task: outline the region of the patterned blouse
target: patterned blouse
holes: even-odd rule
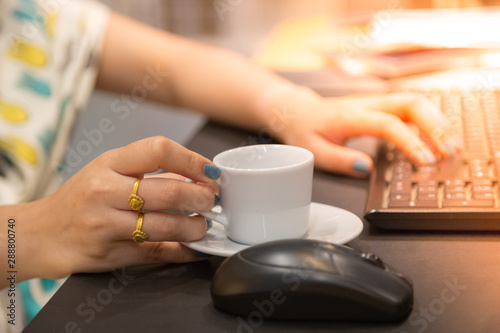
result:
[[[97,70],[97,62],[110,10],[101,4],[92,1],[78,0],[0,0],[0,204],[13,204],[35,200],[55,190],[60,184],[59,174],[64,166],[63,159],[68,146],[68,139],[78,111],[82,110],[94,87]],[[35,279],[18,284],[15,290],[15,297],[18,307],[15,322],[9,321],[7,305],[12,297],[4,289],[0,295],[0,332],[18,332],[32,318],[60,285],[61,281]]]

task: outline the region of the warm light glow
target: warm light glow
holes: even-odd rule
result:
[[[367,70],[366,66],[363,62],[353,59],[348,58],[344,58],[344,59],[339,61],[341,68],[349,74],[357,76],[366,74]]]
[[[482,65],[485,67],[489,67],[500,68],[500,53],[495,53],[491,54],[486,54],[479,57]]]

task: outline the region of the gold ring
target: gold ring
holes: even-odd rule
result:
[[[134,184],[133,186],[132,193],[129,197],[128,200],[130,208],[134,210],[139,212],[143,210],[144,200],[139,196],[137,194],[138,189],[141,179],[137,179]]]
[[[148,237],[148,235],[142,231],[142,226],[144,217],[144,213],[142,212],[140,212],[137,219],[136,230],[132,233],[132,237],[135,242],[140,243],[147,241]]]

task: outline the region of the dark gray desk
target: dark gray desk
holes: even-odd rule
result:
[[[222,313],[212,307],[209,292],[211,277],[223,258],[214,257],[204,262],[136,268],[101,274],[79,274],[71,276],[27,328],[25,332],[135,332],[380,332],[498,332],[500,325],[500,246],[498,234],[401,233],[376,230],[365,223],[365,227],[361,235],[349,244],[355,248],[376,253],[386,262],[396,267],[413,279],[415,292],[414,310],[406,321],[398,324],[372,324],[321,322],[260,322],[254,319],[250,324],[246,320]],[[362,217],[367,191],[368,181],[315,172],[313,201],[339,206]],[[214,125],[209,123],[194,139],[188,147],[211,158],[220,151],[253,141],[254,135]]]

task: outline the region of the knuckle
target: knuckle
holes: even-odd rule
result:
[[[174,243],[176,244],[170,244],[168,256],[169,262],[175,263],[179,263],[183,262],[190,261],[184,246],[179,243]]]
[[[192,230],[191,235],[191,239],[192,241],[200,239],[206,235],[207,229],[207,223],[205,217],[201,216],[193,216],[195,217],[191,217],[191,222],[193,226],[197,225],[200,227],[193,227]]]
[[[104,196],[108,195],[112,190],[112,186],[109,180],[109,176],[107,179],[98,175],[94,177],[90,177],[87,181],[85,191],[87,198],[93,201],[98,200]]]
[[[384,114],[386,113],[377,115],[376,123],[377,133],[376,131],[377,136],[382,137],[390,141],[392,141],[407,130],[405,123],[398,116],[391,114]]]
[[[107,261],[108,258],[110,253],[108,248],[101,247],[91,247],[85,250],[87,252],[86,255],[93,260],[103,261]]]
[[[175,208],[184,211],[209,211],[213,206],[215,198],[215,194],[213,189],[207,186],[195,184],[188,184],[174,180],[168,182],[168,186],[162,187],[160,195],[166,203],[169,208]]]
[[[116,148],[107,151],[101,154],[94,159],[92,163],[97,166],[99,167],[106,166],[110,165],[112,161],[116,160],[120,156],[116,156],[120,153],[121,149],[120,148]]]
[[[211,188],[204,186],[199,186],[200,188],[197,196],[193,196],[193,206],[196,210],[203,211],[208,211],[212,209],[214,202],[215,198],[215,194],[213,190]]]
[[[379,113],[375,114],[373,119],[374,123],[378,129],[377,134],[381,136],[385,136],[387,133],[392,131],[398,128],[402,124],[402,120],[398,117],[396,115],[384,113]]]
[[[146,139],[146,146],[148,151],[156,156],[162,156],[166,154],[171,148],[171,141],[166,138],[162,136],[155,136]]]
[[[428,100],[427,99],[423,94],[417,93],[410,93],[409,96],[410,101],[415,104],[424,103]]]
[[[88,217],[83,220],[85,222],[80,224],[79,229],[81,235],[87,235],[91,234],[98,235],[104,235],[109,233],[106,222],[99,218]],[[85,252],[87,256],[93,259],[103,260],[109,257],[109,249],[105,242],[100,245],[96,246],[95,245],[89,246],[83,246]],[[87,243],[84,239],[83,242]]]
[[[152,245],[148,246],[147,256],[148,260],[152,261],[153,262],[162,262],[164,257],[165,257],[165,244],[162,242],[152,242],[148,243]]]
[[[417,107],[421,105],[424,105],[429,102],[429,101],[426,96],[420,93],[412,92],[404,92],[400,93],[400,97],[401,96],[403,100],[407,101],[407,105],[410,106]]]
[[[181,223],[176,223],[176,219],[174,218],[169,218],[169,219],[158,224],[158,228],[161,229],[157,232],[162,235],[165,235],[164,238],[169,241],[181,240],[182,232]]]
[[[402,124],[402,120],[398,117],[396,115],[390,114],[382,114],[379,118],[379,124],[381,128],[387,127],[390,128],[398,127]]]
[[[199,165],[199,156],[196,154],[192,152],[187,155],[187,162],[189,166],[193,166],[194,167],[198,165]]]
[[[79,230],[81,230],[81,235],[89,235],[93,234],[100,238],[105,238],[112,231],[113,227],[109,220],[105,218],[98,214],[93,214],[89,213],[79,217],[78,218],[79,221],[77,222],[79,226]]]
[[[99,232],[104,229],[105,222],[100,219],[100,218],[93,216],[89,216],[83,220],[84,222],[82,225],[84,232],[83,234],[97,233],[101,233]]]
[[[161,235],[162,240],[169,241],[192,241],[203,237],[206,230],[206,225],[205,218],[201,216],[191,216],[180,214],[173,214],[156,225],[157,230],[153,231],[158,235]]]
[[[165,186],[161,187],[160,192],[161,198],[167,202],[167,206],[171,208],[175,208],[179,206],[179,205],[182,201],[183,196],[184,198],[183,192],[183,188],[180,183],[181,182],[173,180],[168,182],[168,186]]]

